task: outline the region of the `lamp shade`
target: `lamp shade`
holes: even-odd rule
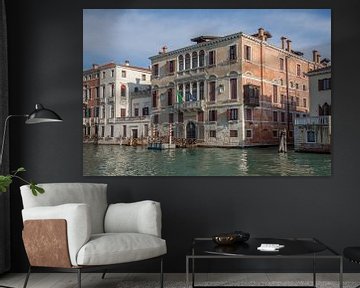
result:
[[[61,117],[58,114],[51,110],[43,107],[44,106],[40,104],[36,104],[35,106],[35,110],[29,114],[27,120],[24,122],[27,124],[33,124],[51,122],[61,122],[63,121]]]

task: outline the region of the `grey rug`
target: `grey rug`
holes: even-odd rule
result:
[[[251,281],[250,282],[246,281],[242,282],[232,281],[217,281],[205,282],[198,283],[203,286],[216,287],[225,286],[223,285],[232,286],[261,286],[265,287],[278,286],[309,286],[313,283],[309,281],[271,281],[264,283],[257,282]],[[124,280],[115,287],[120,288],[154,288],[159,287],[159,281],[148,281]],[[339,288],[339,282],[335,281],[317,281],[316,288]],[[164,281],[164,288],[185,288],[186,286],[185,281]],[[350,282],[343,282],[343,288],[354,288],[360,284],[360,283]]]

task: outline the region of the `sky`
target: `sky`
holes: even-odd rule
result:
[[[292,41],[292,49],[303,52],[305,57],[311,60],[312,50],[317,49],[323,57],[331,58],[331,9],[326,9],[127,9],[83,9],[83,68],[88,69],[93,64],[103,64],[112,61],[122,65],[126,60],[130,61],[130,65],[148,67],[151,63],[148,58],[157,54],[163,46],[167,46],[170,51],[195,44],[190,39],[201,35],[224,36],[239,32],[250,34],[256,33],[258,28],[262,27],[271,33],[273,37],[267,41],[277,47],[281,46],[281,37],[285,36]]]

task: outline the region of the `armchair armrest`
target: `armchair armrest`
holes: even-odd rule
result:
[[[123,232],[132,233],[140,233],[153,235],[161,238],[161,210],[160,203],[154,201],[146,200],[138,202],[130,203],[123,203],[113,204],[109,205],[108,209],[106,213],[105,218],[104,228],[106,233],[119,233]]]
[[[77,266],[76,257],[79,250],[89,239],[91,234],[91,226],[89,209],[88,205],[80,203],[81,204],[70,203],[72,204],[67,204],[55,206],[47,206],[28,208],[22,210],[23,221],[32,220],[61,219],[66,220],[66,236],[68,244],[68,248],[71,264]],[[33,241],[38,241],[41,239],[41,235],[35,235]],[[43,244],[49,245],[49,243],[45,243]]]

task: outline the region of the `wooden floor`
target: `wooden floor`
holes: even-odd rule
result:
[[[159,279],[159,274],[148,273],[144,274],[136,273],[137,274],[113,273],[107,274],[105,280],[101,279],[101,273],[83,273],[82,278],[82,287],[86,288],[105,287],[103,288],[154,287],[158,287]],[[271,281],[288,283],[290,281],[294,281],[295,285],[300,282],[307,281],[311,284],[312,278],[312,274],[302,273],[298,274],[288,273],[258,273],[224,274],[213,273],[211,274],[197,274],[197,281],[201,282],[224,281],[231,279],[231,281],[248,281],[251,279],[252,283],[263,285]],[[76,273],[32,273],[27,288],[77,288]],[[22,288],[24,281],[26,275],[21,273],[15,274],[9,273],[0,276],[0,287],[7,286],[17,288]],[[165,288],[172,288],[185,287],[185,281],[186,279],[185,274],[165,274]],[[344,275],[344,288],[349,287],[353,287],[360,284],[360,273],[348,273]],[[333,281],[334,285],[333,287],[337,287],[338,274],[334,273],[319,273],[316,280],[321,284],[322,281]]]

